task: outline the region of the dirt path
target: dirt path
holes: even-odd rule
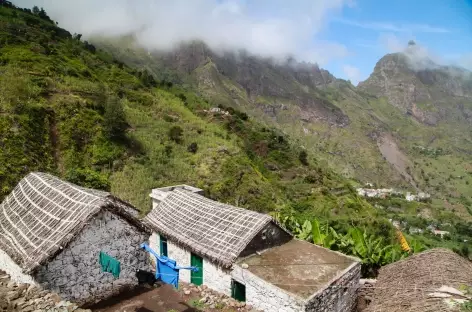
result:
[[[200,311],[188,305],[184,298],[179,293],[175,291],[171,285],[158,285],[157,287],[149,288],[141,288],[124,293],[120,295],[101,302],[88,308],[95,312],[170,312],[195,312]]]

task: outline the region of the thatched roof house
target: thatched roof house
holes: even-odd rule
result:
[[[459,305],[454,305],[454,299],[465,299],[460,295],[454,294],[453,289],[459,290],[465,286],[472,287],[472,262],[460,256],[449,250],[437,248],[420,253],[381,268],[372,298],[372,302],[364,312],[404,312],[408,311],[417,312],[460,311]]]
[[[348,311],[354,306],[356,295],[356,287],[360,277],[360,264],[354,259],[307,242],[294,239],[291,234],[279,226],[270,216],[252,211],[217,202],[204,197],[201,190],[185,185],[152,190],[153,209],[142,221],[155,232],[150,239],[150,246],[159,253],[176,260],[179,265],[193,265],[202,268],[199,272],[181,272],[181,280],[199,285],[203,284],[215,290],[245,301],[259,309],[267,311],[302,311],[315,308],[326,308],[332,311]],[[336,288],[331,285],[346,286]]]
[[[220,203],[186,190],[177,188],[169,193],[167,197],[155,208],[148,214],[144,220],[149,226],[170,239],[183,245],[191,251],[215,262],[225,267],[230,267],[235,260],[258,233],[273,220],[270,216]],[[292,236],[287,232],[281,231],[280,235],[284,235],[287,241]]]
[[[39,283],[59,293],[65,297],[79,302],[94,299],[95,294],[101,292],[100,296],[104,297],[112,288],[113,278],[106,278],[105,273],[100,273],[99,255],[100,251],[111,253],[119,260],[137,260],[138,266],[144,267],[147,265],[143,255],[139,250],[139,244],[149,238],[149,232],[137,217],[138,213],[131,205],[106,192],[85,188],[66,182],[46,173],[34,172],[22,179],[0,206],[0,268],[10,274],[13,280],[21,282]],[[134,272],[121,271],[120,279],[124,284],[133,283]],[[135,251],[128,252],[130,247],[135,247]],[[74,285],[80,285],[80,289],[74,289]],[[88,281],[80,280],[86,276]],[[65,280],[60,279],[64,275]]]

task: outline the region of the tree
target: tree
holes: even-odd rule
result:
[[[34,6],[32,10],[32,13],[36,15],[38,15],[40,11],[39,7],[38,6]]]
[[[104,113],[104,131],[107,137],[111,139],[120,140],[125,137],[125,132],[128,127],[126,120],[123,106],[120,100],[116,96],[112,96],[107,99],[105,104]]]

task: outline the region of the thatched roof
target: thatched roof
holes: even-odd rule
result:
[[[443,286],[447,286],[459,289],[464,286],[472,287],[472,262],[471,262],[449,250],[439,248],[423,252],[409,257],[405,259],[383,267],[380,271],[372,298],[372,302],[365,311],[368,312],[404,312],[408,311],[415,312],[428,312],[451,311],[450,307],[444,298],[438,298],[432,293],[437,293],[439,288]]]
[[[6,252],[25,272],[29,273],[58,253],[79,233],[89,220],[103,209],[107,209],[125,219],[142,230],[146,229],[137,218],[138,212],[129,204],[122,201],[106,192],[84,188],[61,180],[51,175],[44,173],[35,172],[27,175],[6,198],[0,206],[0,249]]]
[[[256,235],[268,224],[272,222],[272,218],[267,215],[213,201],[195,193],[181,189],[174,189],[143,219],[145,223],[157,232],[182,245],[193,252],[209,259],[225,267],[230,267],[235,260]]]

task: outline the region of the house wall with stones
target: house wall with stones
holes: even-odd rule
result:
[[[251,241],[242,252],[239,257],[245,257],[253,254],[257,252],[276,246],[281,245],[291,240],[292,236],[281,228],[272,222],[271,222],[263,228]]]
[[[142,232],[122,218],[108,211],[103,211],[93,218],[90,222],[66,248],[47,264],[41,267],[35,274],[35,279],[43,288],[48,289],[60,294],[62,298],[76,302],[80,304],[97,302],[118,293],[125,288],[137,285],[138,281],[135,275],[136,269],[150,270],[149,258],[146,253],[139,248],[140,244],[149,240],[149,234]],[[102,272],[99,262],[99,254],[101,250],[120,261],[121,271],[119,278],[115,279],[111,273]]]
[[[264,311],[293,312],[305,311],[304,308],[305,303],[304,301],[273,285],[260,278],[249,271],[242,268],[238,265],[235,265],[232,274],[232,278],[242,284],[246,286],[246,303],[252,306],[256,309]]]
[[[224,269],[210,261],[204,258],[203,259],[203,284],[214,290],[229,296],[231,293],[231,276],[230,271]],[[190,266],[191,260],[191,252],[167,239],[168,257],[176,261],[178,266]],[[150,238],[150,242],[149,246],[160,255],[160,237],[158,233],[153,233]],[[191,279],[189,270],[180,270],[179,279],[184,282],[190,283]]]
[[[356,310],[357,292],[361,275],[361,264],[357,261],[343,271],[324,288],[320,290],[310,298],[307,301],[305,312],[352,312]]]
[[[22,268],[14,262],[8,254],[1,250],[0,251],[0,270],[4,271],[8,274],[10,279],[14,282],[19,283],[26,283],[33,284],[35,283],[33,277],[24,273],[23,272]]]

